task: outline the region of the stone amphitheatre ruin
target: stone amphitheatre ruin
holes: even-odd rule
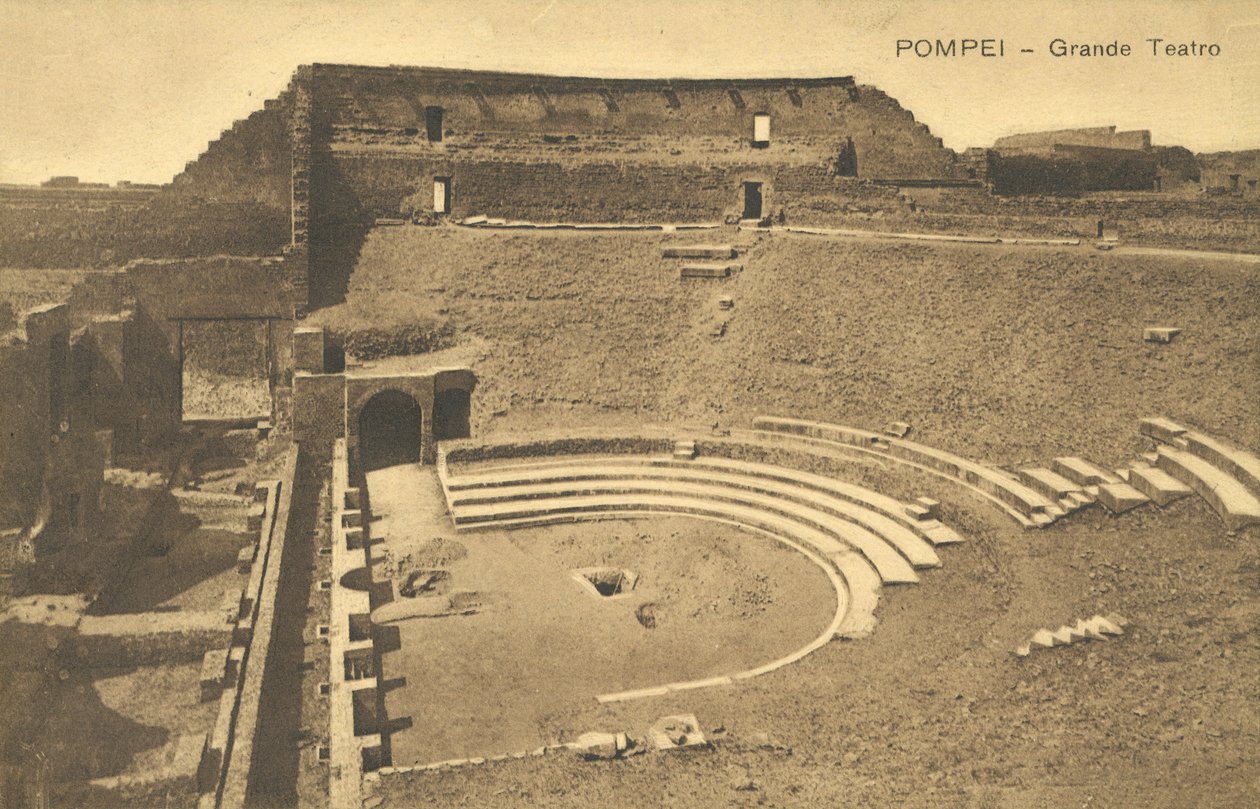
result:
[[[283,93],[228,129],[168,185],[100,187],[61,177],[40,188],[0,186],[0,364],[11,390],[0,402],[0,558],[5,572],[2,806],[395,807],[421,805],[1088,805],[1245,805],[1257,781],[1260,470],[1260,211],[1246,159],[1151,146],[1150,133],[1101,128],[1029,134],[956,155],[886,93],[851,79],[633,80],[318,64],[300,67]]]

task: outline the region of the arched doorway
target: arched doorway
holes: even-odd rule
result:
[[[433,431],[435,440],[442,440],[466,438],[470,436],[469,420],[470,416],[470,395],[467,390],[453,389],[436,393],[433,416]]]
[[[421,457],[421,408],[413,397],[395,390],[385,390],[371,397],[361,410],[358,418],[359,438],[359,456],[364,472],[395,465],[419,462]]]

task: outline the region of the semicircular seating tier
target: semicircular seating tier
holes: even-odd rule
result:
[[[1089,502],[1068,497],[1052,497],[1032,486],[1040,483],[1034,474],[1023,479],[1005,471],[920,443],[853,427],[791,418],[762,416],[753,421],[754,430],[762,439],[824,449],[838,449],[869,454],[941,477],[961,485],[993,503],[1027,529],[1045,527]]]
[[[1158,417],[1141,419],[1140,431],[1156,443],[1155,453],[1143,457],[1151,465],[1139,464],[1127,471],[1129,481],[1160,505],[1177,492],[1172,485],[1180,483],[1197,493],[1218,513],[1230,531],[1237,531],[1260,522],[1260,457],[1223,440],[1185,427],[1166,418]]]
[[[695,442],[687,441],[689,452],[679,453],[669,439],[613,439],[604,436],[585,442],[578,437],[523,445],[473,446],[468,441],[442,447],[437,466],[451,517],[458,530],[524,527],[578,521],[674,514],[732,524],[773,538],[805,553],[825,570],[836,588],[837,610],[831,625],[812,644],[781,659],[754,669],[710,680],[675,684],[599,697],[604,700],[633,698],[756,676],[796,660],[836,637],[863,637],[872,631],[881,585],[917,583],[919,570],[941,566],[935,547],[962,540],[939,520],[884,494],[850,483],[782,466],[727,457],[695,456]],[[716,439],[709,448],[729,450],[731,439]],[[455,463],[473,462],[474,468],[453,472]]]

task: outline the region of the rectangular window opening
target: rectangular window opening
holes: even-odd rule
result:
[[[770,115],[763,113],[754,114],[754,122],[752,143],[754,147],[764,148],[769,146],[770,140]]]

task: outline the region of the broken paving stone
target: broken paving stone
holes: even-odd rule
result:
[[[664,717],[653,724],[649,731],[649,735],[654,747],[659,750],[665,750],[706,744],[706,740],[694,715],[676,715]]]

